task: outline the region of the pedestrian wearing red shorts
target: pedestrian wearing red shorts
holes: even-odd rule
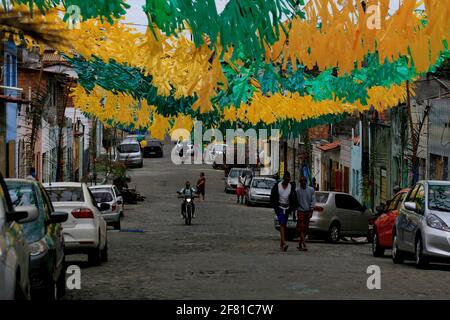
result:
[[[246,174],[244,171],[241,176],[238,177],[238,182],[236,192],[237,197],[237,201],[238,205],[240,202],[240,200],[243,205],[244,203],[244,198],[245,194],[244,183],[246,175]]]
[[[296,190],[296,194],[298,203],[297,214],[297,225],[299,236],[299,244],[297,249],[301,251],[307,251],[305,236],[307,235],[309,224],[315,205],[315,192],[314,188],[307,185],[306,177],[302,176],[300,179],[300,186]]]

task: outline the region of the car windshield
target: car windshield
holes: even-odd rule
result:
[[[39,210],[39,203],[37,196],[36,191],[31,184],[25,184],[14,182],[6,181],[6,183],[10,197],[15,207],[20,206],[35,206],[39,211],[39,214],[36,220],[23,224],[23,230],[28,243],[30,243],[39,240],[44,235],[45,215],[42,210]]]
[[[275,183],[275,181],[270,179],[255,179],[252,184],[252,187],[256,188],[265,189],[271,189]]]
[[[79,187],[50,187],[46,188],[47,191],[52,202],[84,202],[84,197],[83,192],[81,186]]]
[[[93,194],[96,201],[96,203],[102,203],[109,202],[113,201],[113,197],[111,193],[110,192],[102,191],[93,191]]]
[[[161,142],[156,140],[149,140],[148,142],[147,140],[147,145],[150,146],[161,146]]]
[[[316,202],[321,203],[326,203],[328,201],[329,193],[317,192],[315,192],[315,194]]]
[[[229,177],[234,178],[238,177],[240,175],[241,171],[239,170],[231,170],[229,173]]]
[[[428,194],[429,200],[428,207],[430,210],[434,210],[446,212],[450,212],[450,185],[430,185]]]
[[[118,151],[121,153],[130,153],[139,152],[140,150],[139,145],[137,144],[123,144],[118,147]]]
[[[28,206],[32,205],[37,207],[37,203],[36,194],[32,191],[32,186],[28,184],[24,185],[25,184],[9,183],[7,181],[7,186],[9,193],[11,199],[15,207],[20,206]]]

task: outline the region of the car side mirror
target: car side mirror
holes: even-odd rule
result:
[[[101,211],[105,211],[110,210],[111,207],[110,204],[106,203],[101,203],[99,209]]]
[[[361,210],[361,212],[365,212],[367,209],[368,208],[364,205],[362,205]]]
[[[68,213],[64,212],[58,212],[54,211],[50,216],[50,218],[48,222],[48,223],[52,224],[57,223],[63,223],[67,221],[68,217]]]
[[[39,213],[38,209],[34,206],[19,206],[15,208],[15,212],[10,213],[9,215],[9,219],[13,221],[15,221],[21,224],[23,224],[31,222],[37,219],[39,215]]]
[[[404,208],[410,211],[417,212],[417,204],[414,202],[405,202],[404,206],[406,207]]]
[[[124,203],[120,200],[118,200],[117,203],[118,205],[122,205]]]

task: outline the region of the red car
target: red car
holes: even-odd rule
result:
[[[403,189],[397,193],[392,200],[389,201],[385,210],[374,222],[372,236],[373,234],[372,243],[372,252],[375,257],[383,256],[385,249],[391,249],[393,240],[392,233],[395,220],[398,214],[398,210],[401,204],[409,189]]]

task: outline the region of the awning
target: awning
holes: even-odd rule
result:
[[[335,141],[337,142],[328,143],[320,145],[316,148],[318,148],[323,151],[329,151],[338,148],[340,148],[341,144],[341,142],[339,141]]]
[[[7,102],[21,104],[29,104],[30,102],[29,100],[21,99],[23,98],[18,98],[10,96],[4,95],[0,95],[0,101],[3,102]]]

